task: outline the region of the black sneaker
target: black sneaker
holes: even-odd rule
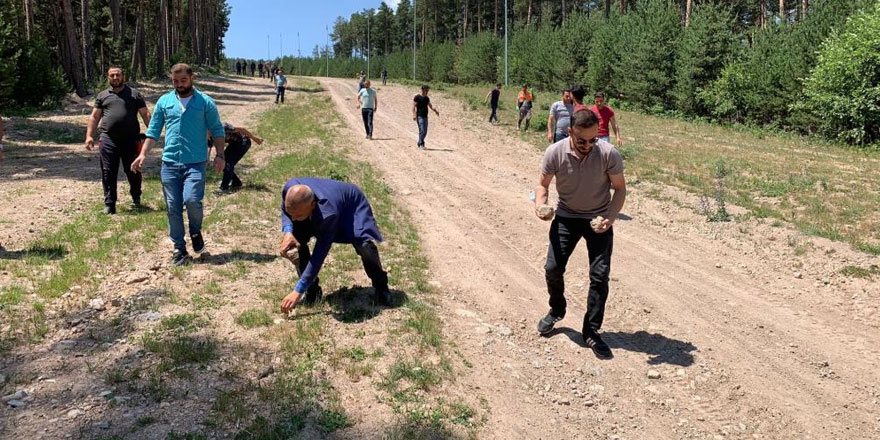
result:
[[[174,266],[183,266],[189,263],[190,256],[185,250],[181,250],[175,249],[175,250],[172,256],[171,263]]]
[[[140,199],[133,199],[131,204],[129,206],[130,210],[133,211],[140,211],[142,207]]]
[[[598,333],[594,332],[589,332],[584,334],[584,340],[587,346],[592,349],[597,358],[602,359],[611,359],[613,356],[611,349],[602,339]]]
[[[230,190],[234,190],[232,191],[239,189],[243,187],[243,181],[242,183],[239,179],[238,181],[233,181],[230,186]]]
[[[302,303],[308,305],[312,305],[318,303],[322,299],[323,293],[322,288],[318,285],[314,285],[308,289],[304,299],[303,298]]]
[[[225,188],[221,187],[213,191],[214,194],[219,196],[224,195],[230,194],[232,192],[228,189],[230,188]]]
[[[116,214],[116,209],[115,205],[105,205],[105,207],[103,210],[103,214],[107,215],[111,215]]]
[[[557,317],[553,315],[551,310],[547,315],[540,320],[538,324],[537,329],[540,335],[546,335],[554,329],[555,324],[563,319],[563,317]]]
[[[383,289],[377,289],[375,292],[375,302],[378,304],[390,307],[393,305],[393,298],[390,291],[387,287]]]
[[[198,254],[204,251],[205,245],[202,235],[199,233],[191,236],[193,251]]]

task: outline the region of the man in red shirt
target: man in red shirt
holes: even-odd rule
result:
[[[611,107],[605,105],[604,93],[600,92],[597,92],[594,97],[595,105],[589,109],[599,118],[599,125],[598,138],[607,142],[610,142],[609,124],[612,127],[616,137],[616,144],[618,148],[622,147],[622,141],[617,122],[616,123],[615,113]]]

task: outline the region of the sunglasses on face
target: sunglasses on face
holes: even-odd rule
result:
[[[572,134],[571,136],[573,139],[576,145],[581,146],[585,146],[583,145],[589,144],[593,145],[597,143],[598,139],[598,137],[594,137],[590,139],[581,138],[581,137]]]

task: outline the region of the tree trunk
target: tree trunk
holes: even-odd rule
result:
[[[135,36],[132,48],[131,72],[134,78],[137,78],[139,74],[143,74],[145,70],[144,66],[141,63],[141,49],[143,37],[143,25],[144,27],[142,9],[139,3],[138,5],[137,12],[137,18],[135,30]]]
[[[767,20],[766,21],[767,11],[767,5],[766,0],[759,0],[759,10],[758,23],[762,29],[766,28]]]
[[[808,9],[808,0],[801,0],[801,12],[800,10],[801,16],[800,18],[802,21],[806,18]]]
[[[33,13],[33,7],[32,0],[24,0],[23,4],[25,13],[24,20],[26,36],[27,39],[30,40],[33,29],[34,24]]]
[[[499,0],[495,0],[494,5],[494,14],[493,29],[493,33],[497,36],[498,32],[498,21],[499,13],[498,15]]]
[[[611,8],[613,0],[606,0],[605,3],[605,17],[606,19],[610,19]]]
[[[566,18],[566,12],[567,14],[566,5],[566,1],[564,0],[562,0],[562,8],[561,10],[562,22],[565,22]]]
[[[620,13],[622,16],[625,12],[626,8],[626,0],[620,0],[620,8],[619,6]]]
[[[784,24],[786,20],[785,5],[785,1],[783,0],[779,0],[779,12],[780,24]]]
[[[165,68],[166,42],[166,25],[167,0],[160,0],[157,24],[158,24],[158,34],[157,57],[156,77],[159,78],[163,76]]]
[[[531,25],[532,18],[533,4],[533,0],[528,0],[527,19],[527,25]]]
[[[194,0],[191,0],[188,2],[189,6],[189,24],[190,36],[191,44],[190,44],[194,60],[198,60],[198,40],[196,24],[196,9]]]
[[[121,23],[120,4],[120,0],[110,0],[111,21],[112,29],[112,35],[114,40],[118,40],[121,35]]]
[[[692,6],[692,0],[686,0],[685,22],[685,27],[689,27],[690,18],[691,14]]]
[[[86,83],[92,83],[95,71],[94,60],[94,53],[91,38],[92,35],[90,27],[89,6],[89,0],[81,0],[81,17],[82,21],[81,25],[82,31],[82,48],[85,79]]]
[[[71,81],[78,96],[82,97],[87,94],[84,80],[83,79],[83,72],[79,57],[81,50],[77,37],[70,0],[59,0],[59,4],[62,14],[62,18],[66,40],[61,43],[62,53],[62,60],[67,60],[63,63],[68,77]]]

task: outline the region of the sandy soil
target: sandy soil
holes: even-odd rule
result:
[[[839,269],[850,264],[868,264],[877,260],[840,244],[803,236],[792,229],[752,220],[741,223],[710,224],[694,212],[700,203],[692,196],[639,181],[638,176],[628,176],[631,185],[623,218],[616,223],[611,291],[603,331],[616,357],[600,362],[583,344],[580,334],[588,287],[585,246],[570,263],[567,278],[569,311],[550,338],[538,337],[534,327],[549,307],[542,273],[549,225],[535,217],[527,194],[537,181],[541,151],[509,135],[509,128],[488,125],[483,114],[464,110],[464,105],[435,92],[430,96],[441,117],[431,116],[426,151],[416,150],[417,129],[410,113],[415,87],[377,86],[379,101],[373,141],[364,140],[360,112],[354,108],[355,82],[323,79],[351,128],[349,142],[383,173],[403,204],[412,210],[444,297],[444,311],[448,332],[476,367],[462,379],[490,401],[491,416],[482,438],[876,438],[880,433],[880,329],[880,290],[877,283],[840,276]],[[811,250],[799,256],[792,243],[809,243]],[[663,202],[645,196],[652,189],[661,191]],[[660,379],[648,379],[648,372],[659,373]]]
[[[659,438],[867,439],[880,437],[880,288],[876,282],[842,277],[838,270],[847,265],[867,265],[877,261],[842,244],[803,236],[791,228],[752,220],[740,223],[707,223],[694,210],[700,204],[696,197],[627,176],[631,184],[624,217],[616,225],[611,289],[604,331],[616,357],[601,362],[583,345],[579,332],[588,286],[585,247],[572,259],[567,276],[569,311],[550,338],[538,337],[534,327],[547,310],[543,271],[548,225],[535,217],[528,193],[536,183],[541,151],[510,135],[508,126],[489,126],[485,115],[465,110],[462,104],[432,92],[432,100],[442,116],[432,116],[426,151],[416,150],[416,126],[411,117],[412,87],[378,86],[380,104],[373,141],[365,141],[352,81],[321,80],[344,119],[340,140],[384,173],[385,180],[416,221],[441,299],[441,311],[448,339],[472,368],[461,367],[454,385],[488,401],[488,420],[477,437],[491,439]],[[107,301],[106,311],[90,310],[81,299],[65,298],[44,342],[12,351],[0,361],[0,373],[16,378],[16,386],[36,397],[24,408],[0,407],[0,438],[89,438],[111,434],[161,440],[167,432],[202,429],[192,424],[207,417],[218,390],[234,385],[227,372],[255,381],[264,365],[276,363],[278,351],[254,330],[243,330],[233,323],[238,310],[260,304],[252,285],[241,282],[223,287],[227,301],[218,307],[213,328],[224,339],[222,359],[172,386],[187,392],[158,403],[118,388],[110,401],[103,395],[107,370],[140,366],[149,359],[131,338],[153,327],[160,316],[187,311],[174,303],[151,308],[167,288],[188,294],[209,280],[211,270],[195,268],[178,280],[167,266],[168,248],[164,242],[129,265],[144,269],[135,273],[106,274],[97,295]],[[0,240],[9,249],[18,249],[71,213],[102,203],[98,164],[80,144],[56,145],[27,142],[28,149],[13,146],[0,170]],[[289,264],[267,255],[278,244],[275,212],[242,225],[265,236],[257,241],[209,229],[207,236],[220,265],[225,252],[235,248],[254,253],[250,279],[280,280],[290,273]],[[255,113],[270,106],[271,89],[265,81],[221,78],[210,82],[225,120],[252,126]],[[335,438],[370,438],[392,419],[387,409],[377,404],[373,383],[335,380],[344,406],[359,423]],[[253,149],[247,160],[255,165],[280,152],[268,145]],[[346,345],[345,326],[338,322],[325,329],[334,344]],[[84,108],[77,113],[48,116],[82,130]],[[40,192],[50,186],[64,193],[51,207]],[[397,311],[387,311],[371,322],[372,326],[392,325]],[[105,333],[116,318],[130,324],[126,334]],[[144,416],[158,421],[127,435]],[[13,120],[9,131],[14,141],[26,142]],[[810,243],[808,253],[797,252],[792,243]]]

